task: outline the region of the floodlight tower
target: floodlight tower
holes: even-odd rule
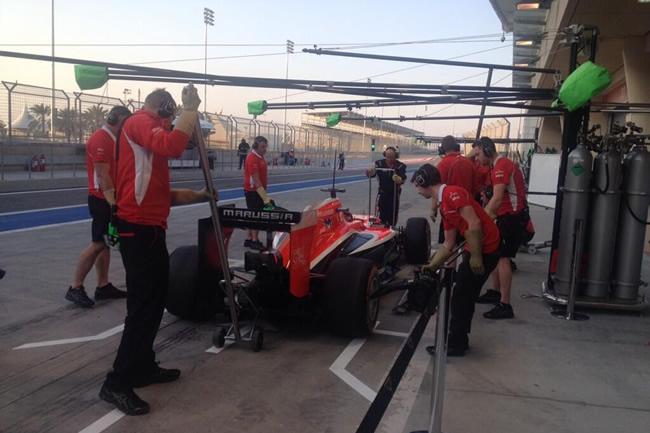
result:
[[[204,73],[206,76],[206,83],[207,81],[207,46],[208,30],[208,26],[214,26],[214,12],[210,9],[204,7],[204,12],[205,34],[205,52],[204,59],[205,57],[204,69]],[[203,99],[204,112],[207,112],[207,83],[204,86],[204,101]]]
[[[289,64],[289,55],[294,53],[294,42],[290,40],[286,40],[286,50],[287,54],[286,63],[286,75],[285,79],[288,80]],[[287,101],[287,92],[288,90],[285,83],[285,98],[284,121],[284,137],[286,141],[287,119],[287,107],[286,109]]]

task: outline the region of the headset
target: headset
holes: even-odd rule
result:
[[[388,146],[383,152],[382,154],[385,158],[386,156],[386,151],[391,150],[393,150],[395,153],[395,158],[399,158],[399,153],[396,148],[392,146]]]
[[[119,118],[122,116],[126,116],[128,118],[132,114],[130,110],[123,106],[114,106],[110,111],[106,119],[106,123],[112,126],[116,126],[119,122]]]
[[[489,158],[496,154],[496,147],[494,143],[490,138],[486,137],[481,137],[479,140],[479,144],[485,156]]]
[[[253,148],[251,149],[258,149],[260,144],[263,142],[269,143],[268,142],[268,140],[263,136],[258,136],[256,137],[255,137],[254,141],[251,147]]]
[[[440,173],[437,168],[429,164],[425,164],[416,170],[413,174],[411,182],[420,187],[425,188],[441,183]]]
[[[416,186],[420,187],[425,188],[430,186],[430,184],[426,171],[422,168],[418,168],[413,175],[413,182]]]
[[[157,114],[162,118],[167,118],[171,117],[175,113],[177,106],[173,98],[170,93],[165,91],[162,99],[158,107]]]

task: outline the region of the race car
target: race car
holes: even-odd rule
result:
[[[237,303],[237,311],[263,312],[268,311],[290,314],[307,313],[326,321],[333,334],[349,337],[367,336],[374,327],[379,309],[379,296],[372,296],[380,292],[381,285],[391,280],[387,269],[394,268],[403,252],[409,264],[427,263],[430,253],[430,228],[426,218],[410,218],[404,228],[386,226],[373,216],[352,214],[336,196],[336,189],[330,197],[307,206],[301,213],[280,209],[251,210],[224,206],[218,208],[226,250],[234,228],[265,230],[269,235],[266,251],[245,253],[244,268],[255,277],[242,283],[234,283],[238,295],[232,301]],[[180,318],[194,320],[206,320],[224,308],[224,294],[219,288],[219,281],[224,278],[211,220],[207,218],[199,221],[199,245],[179,247],[170,256],[170,282],[167,310]],[[238,278],[232,271],[231,282]]]

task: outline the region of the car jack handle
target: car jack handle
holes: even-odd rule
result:
[[[235,341],[241,341],[241,336],[237,312],[234,300],[234,292],[230,275],[230,270],[219,218],[217,202],[210,198],[209,202],[214,231],[221,264],[227,296],[229,301],[230,312],[232,319],[233,330],[235,337]],[[202,169],[207,190],[212,198],[215,190],[213,183],[206,149],[200,124],[200,118],[197,112],[197,120],[194,129],[194,134],[196,138],[200,162]]]

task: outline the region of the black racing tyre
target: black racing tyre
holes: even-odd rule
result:
[[[330,331],[336,335],[354,338],[367,336],[374,329],[379,311],[379,298],[370,299],[370,295],[379,290],[379,282],[377,276],[377,269],[374,263],[368,260],[359,258],[340,258],[333,261],[329,267],[325,279],[324,308],[326,320]]]
[[[404,240],[405,256],[408,263],[413,264],[423,264],[428,262],[431,252],[431,232],[429,224],[426,218],[417,217],[415,218],[408,218],[404,233]]]
[[[170,256],[170,265],[169,286],[166,307],[170,313],[182,319],[198,321],[205,321],[212,317],[216,314],[218,307],[217,287],[210,288],[207,284],[201,283],[199,261],[199,249],[197,245],[177,247]]]

